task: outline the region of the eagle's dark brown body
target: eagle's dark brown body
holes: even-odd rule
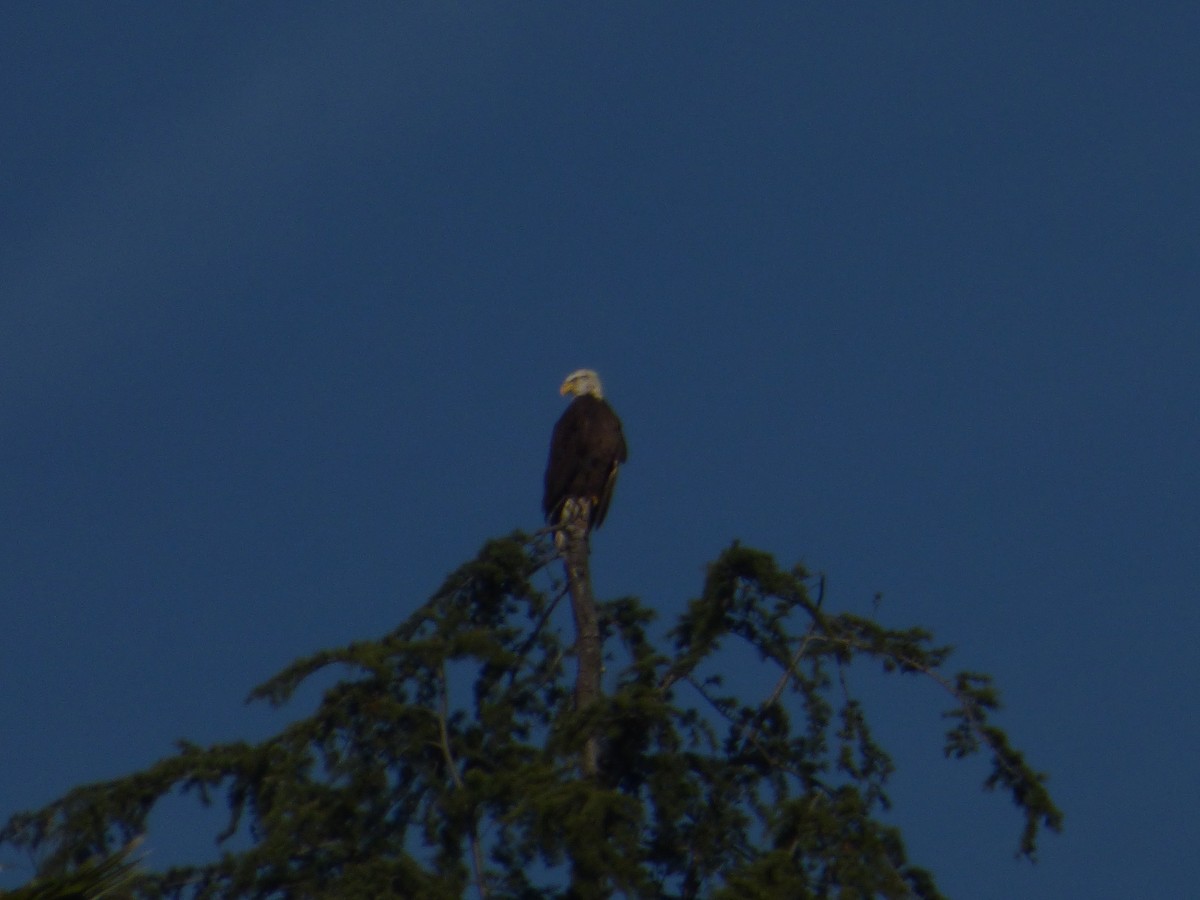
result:
[[[562,520],[565,508],[572,501],[587,512],[590,528],[599,527],[604,520],[611,499],[619,465],[627,460],[627,448],[619,418],[605,400],[585,393],[575,398],[562,415],[554,428],[545,478],[543,509],[548,523],[556,523]]]

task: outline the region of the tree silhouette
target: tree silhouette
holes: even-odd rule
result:
[[[551,538],[518,534],[489,542],[399,627],[379,638],[299,659],[250,696],[281,705],[314,673],[341,668],[315,712],[260,743],[180,744],[177,752],[142,771],[113,781],[82,786],[42,809],[14,815],[0,831],[0,841],[37,855],[42,884],[112,855],[144,832],[157,800],[180,789],[210,803],[222,794],[230,812],[217,861],[138,874],[135,896],[159,898],[439,898],[762,897],[940,897],[932,873],[909,862],[900,831],[880,821],[893,766],[842,675],[852,660],[872,660],[889,673],[922,677],[949,701],[945,753],[956,758],[983,752],[991,758],[986,786],[1008,792],[1023,816],[1017,852],[1032,858],[1043,826],[1058,831],[1062,818],[1038,775],[989,718],[999,701],[987,675],[945,669],[950,651],[922,629],[890,630],[862,617],[824,610],[819,582],[801,568],[781,569],[767,553],[734,544],[709,565],[703,589],[662,638],[652,637],[655,613],[633,597],[593,604],[605,667],[603,685],[570,683],[567,658],[588,647],[565,639],[556,608],[564,594]],[[725,686],[719,670],[739,644],[761,661],[753,693]]]

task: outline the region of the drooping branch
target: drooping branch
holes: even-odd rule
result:
[[[448,731],[449,709],[448,694],[449,690],[444,660],[441,666],[441,692],[438,716],[440,746],[447,769],[457,791],[462,792],[466,789],[461,776],[459,762],[455,759],[451,746],[451,739]],[[489,896],[482,851],[478,836],[476,823],[473,816],[466,834],[470,848],[472,871],[478,896],[483,900]]]

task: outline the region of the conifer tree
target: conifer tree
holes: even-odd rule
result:
[[[764,552],[734,544],[710,564],[700,593],[665,630],[644,603],[628,597],[595,604],[604,664],[603,687],[578,703],[568,664],[578,643],[564,623],[553,540],[517,534],[490,542],[391,634],[301,658],[254,691],[252,698],[283,705],[307,678],[335,668],[340,674],[314,712],[260,743],[180,744],[176,753],[126,777],[76,788],[43,809],[16,814],[0,830],[0,844],[32,852],[40,860],[39,881],[69,878],[143,835],[157,801],[178,790],[228,805],[228,822],[217,838],[226,849],[215,861],[135,873],[129,896],[152,898],[542,898],[940,897],[932,871],[909,860],[900,831],[882,821],[893,764],[843,675],[853,660],[871,660],[889,674],[918,677],[947,698],[946,756],[959,758],[981,753],[990,760],[985,786],[1007,792],[1020,812],[1017,852],[1033,858],[1044,827],[1057,832],[1063,819],[1038,774],[990,718],[1000,702],[987,675],[948,670],[949,650],[921,628],[887,629],[869,619],[825,609],[820,584],[801,567],[784,569]],[[740,645],[761,662],[754,677],[727,684],[721,666]]]

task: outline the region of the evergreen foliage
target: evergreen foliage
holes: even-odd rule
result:
[[[133,886],[138,878],[138,862],[131,858],[141,840],[137,839],[105,857],[96,857],[70,871],[39,877],[20,889],[3,894],[4,900],[129,900],[134,897]]]
[[[1024,818],[1017,851],[1032,858],[1043,826],[1058,831],[1062,818],[1037,774],[989,718],[999,701],[987,675],[944,670],[949,651],[921,629],[890,630],[862,617],[826,613],[804,569],[782,570],[768,554],[734,544],[709,566],[702,595],[689,603],[662,646],[649,635],[654,613],[632,597],[598,605],[606,662],[605,694],[576,710],[567,662],[574,652],[551,616],[563,590],[547,573],[556,556],[548,538],[517,535],[489,542],[398,628],[383,637],[299,659],[250,696],[283,705],[312,674],[340,666],[343,676],[327,690],[316,711],[259,744],[180,745],[176,753],[131,776],[77,788],[40,810],[14,815],[0,831],[0,841],[38,856],[40,879],[68,878],[144,834],[157,800],[181,789],[208,804],[223,793],[230,815],[219,841],[239,835],[215,862],[137,874],[133,896],[149,898],[500,898],[603,897],[710,898],[940,897],[931,873],[909,862],[900,832],[880,820],[893,765],[841,675],[853,659],[874,659],[886,672],[926,677],[950,698],[945,753],[958,758],[982,752],[991,757],[986,786],[1007,791]],[[763,660],[761,692],[750,698],[724,686],[715,669],[736,642]],[[594,776],[581,773],[581,751],[598,737],[599,761]]]

